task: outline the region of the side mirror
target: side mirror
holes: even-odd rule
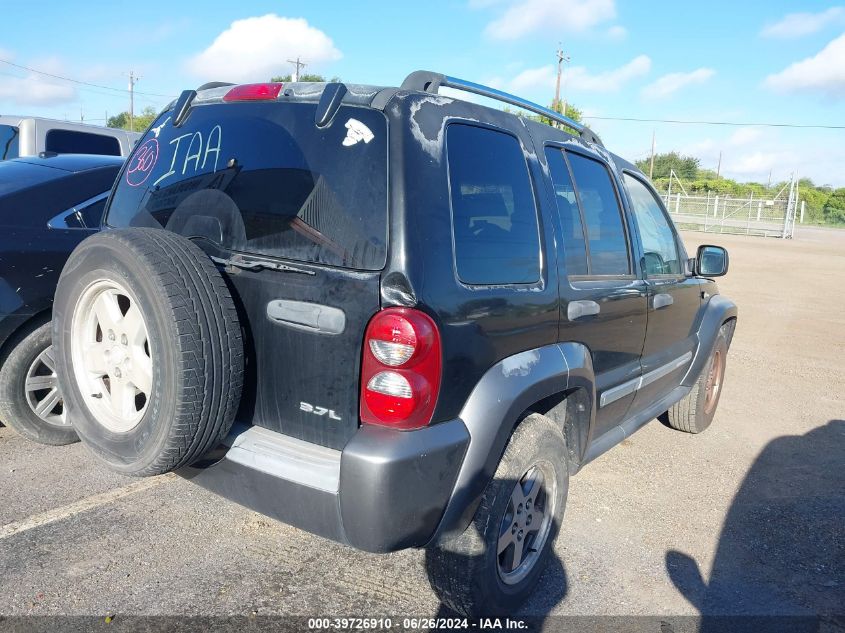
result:
[[[695,261],[695,274],[706,277],[713,277],[722,276],[727,273],[729,265],[729,258],[727,250],[722,247],[713,245],[701,245],[698,249]]]

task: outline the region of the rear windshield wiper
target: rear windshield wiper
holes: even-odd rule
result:
[[[251,271],[268,270],[274,270],[282,272],[287,272],[310,275],[316,275],[315,271],[310,270],[264,259],[254,258],[241,255],[235,255],[229,258],[210,256],[211,260],[218,264],[238,269]]]

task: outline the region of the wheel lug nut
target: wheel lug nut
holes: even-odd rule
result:
[[[121,344],[125,346],[128,345],[128,339],[126,335],[127,334],[122,334],[121,337]]]
[[[120,368],[116,367],[114,371],[116,379],[117,378],[121,378],[121,372]]]
[[[115,341],[116,337],[115,338],[115,334],[113,331],[109,330],[108,335],[109,340],[111,341]]]

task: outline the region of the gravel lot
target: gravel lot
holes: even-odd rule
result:
[[[802,228],[793,241],[685,233],[691,253],[701,241],[722,244],[731,252],[731,271],[719,286],[740,305],[740,319],[728,363],[727,381],[714,425],[700,437],[678,433],[654,422],[586,468],[572,481],[565,521],[555,548],[558,558],[544,576],[541,588],[524,609],[524,615],[565,614],[666,615],[699,614],[845,613],[845,307],[845,232]],[[439,606],[427,583],[422,552],[408,551],[383,557],[357,552],[259,516],[173,476],[138,481],[100,469],[80,444],[55,449],[28,443],[6,428],[0,430],[0,614],[164,614],[435,615]],[[836,629],[845,619],[827,621]]]

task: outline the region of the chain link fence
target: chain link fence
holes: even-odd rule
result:
[[[791,238],[794,227],[794,213],[789,213],[789,202],[785,200],[740,199],[716,196],[686,196],[679,193],[663,195],[664,202],[676,225],[681,229],[720,233],[728,233]]]

